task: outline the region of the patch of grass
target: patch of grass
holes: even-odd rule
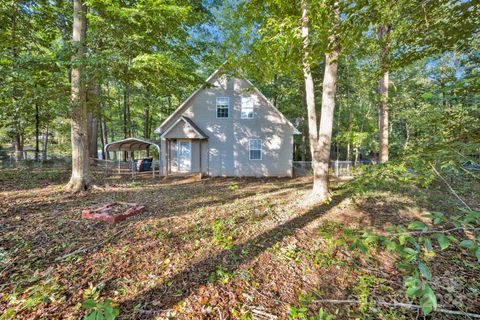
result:
[[[18,314],[28,310],[32,310],[36,309],[41,305],[45,305],[58,300],[61,299],[64,289],[55,282],[53,278],[47,278],[47,279],[37,284],[32,285],[26,288],[23,288],[19,285],[9,294],[4,295],[3,298],[6,302],[6,306],[0,318],[2,320],[18,318]],[[32,282],[37,282],[36,278],[32,278]]]
[[[210,274],[208,280],[210,283],[215,282],[221,284],[226,284],[234,277],[234,273],[228,271],[221,266],[217,266],[215,271]]]
[[[235,221],[232,217],[227,219],[215,219],[211,224],[211,231],[213,235],[212,241],[217,245],[224,249],[230,250],[234,247],[233,242],[235,232],[232,229],[234,225]]]

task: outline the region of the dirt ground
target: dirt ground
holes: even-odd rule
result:
[[[258,179],[208,178],[200,181],[192,178],[131,180],[114,177],[108,179],[96,178],[97,187],[88,193],[73,196],[63,191],[69,173],[56,170],[0,170],[0,305],[1,319],[79,319],[86,313],[83,302],[88,299],[99,301],[111,299],[121,319],[287,319],[289,312],[305,307],[313,313],[322,308],[336,319],[416,319],[419,315],[417,310],[374,307],[368,301],[406,302],[402,275],[395,266],[396,258],[392,253],[372,247],[368,259],[358,252],[345,250],[338,242],[343,231],[362,232],[368,230],[383,234],[388,226],[405,225],[434,209],[448,214],[459,211],[456,199],[441,185],[425,189],[409,186],[408,190],[391,187],[354,195],[347,184],[335,183],[331,202],[305,206],[312,180],[308,177],[289,179]],[[465,251],[447,249],[439,253],[432,261],[432,281],[439,303],[443,308],[480,313],[480,269],[474,258]],[[81,218],[81,210],[96,208],[113,201],[135,202],[147,207],[146,212],[116,224]],[[365,305],[323,303],[323,299],[350,299],[367,301]],[[475,189],[463,196],[478,209]],[[446,314],[432,313],[430,319],[448,319]]]

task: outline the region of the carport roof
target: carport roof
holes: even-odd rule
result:
[[[137,138],[129,138],[109,143],[105,147],[105,151],[130,151],[147,150],[149,146],[153,145],[158,149],[160,148],[159,143],[150,140]]]

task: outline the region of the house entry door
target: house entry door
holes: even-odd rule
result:
[[[178,140],[177,145],[178,170],[181,171],[190,171],[191,169],[191,142],[189,141],[179,141]]]

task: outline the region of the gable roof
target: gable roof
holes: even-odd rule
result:
[[[164,131],[160,138],[165,138],[168,133],[174,128],[182,121],[189,127],[197,134],[196,139],[208,139],[208,137],[191,119],[185,116],[182,116]]]
[[[212,80],[216,78],[220,74],[222,70],[219,68],[212,73],[206,80],[204,84],[189,96],[170,116],[165,120],[162,123],[154,132],[157,133],[162,133],[161,131],[162,127],[181,112],[183,112],[184,107],[202,90],[205,89],[207,83],[212,83]],[[246,78],[243,78],[254,90],[263,100],[267,102],[267,105],[273,109],[288,125],[292,127],[294,134],[301,134],[295,126],[272,104],[270,100],[266,98],[264,94]],[[183,117],[187,119],[187,117]],[[172,125],[170,128],[174,126]]]
[[[203,85],[202,85],[187,98],[169,117],[166,118],[158,128],[153,131],[156,133],[162,133],[160,129],[174,117],[195,97],[201,90],[205,88],[205,84],[209,83],[220,73],[220,69],[217,69],[208,77]]]

